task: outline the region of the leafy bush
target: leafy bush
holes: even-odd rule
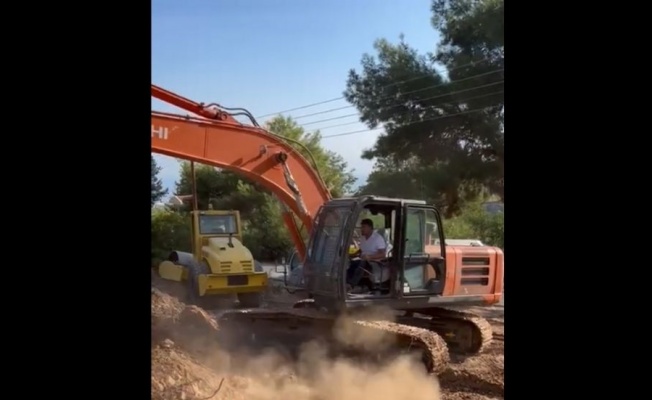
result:
[[[248,219],[243,222],[243,244],[251,251],[254,258],[261,261],[269,261],[276,260],[287,255],[293,246],[289,233],[283,221],[280,208],[277,202],[268,200],[260,205],[254,212],[250,214]]]
[[[504,249],[504,213],[501,212],[493,214],[486,212],[480,203],[476,202],[465,207],[459,216],[444,221],[444,231],[447,238],[456,239],[476,239],[481,241],[486,244],[499,247]]]
[[[151,244],[152,266],[157,266],[161,261],[165,260],[171,251],[175,250],[191,252],[191,232],[190,219],[187,214],[164,209],[165,210],[153,210],[151,221]]]

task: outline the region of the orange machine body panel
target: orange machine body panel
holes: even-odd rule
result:
[[[444,296],[483,296],[487,305],[498,303],[502,297],[504,254],[499,248],[486,246],[446,246],[446,271]],[[430,245],[426,247],[426,252],[433,256],[440,255],[440,246]],[[434,277],[434,269],[424,265],[424,275],[426,280]]]

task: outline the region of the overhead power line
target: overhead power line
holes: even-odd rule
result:
[[[403,96],[407,95],[425,91],[448,85],[462,82],[493,74],[505,71],[502,68],[491,71],[457,80],[434,85],[423,88],[410,91],[398,94],[399,96]],[[355,107],[355,105],[349,105],[340,107],[303,115],[291,118],[295,120],[312,116],[324,114],[336,111]],[[378,101],[382,101],[387,99],[391,99],[397,96],[393,95],[381,97]],[[447,94],[441,95],[444,96],[457,93],[458,92],[453,92]]]
[[[421,100],[423,101],[432,100],[462,93],[493,86],[504,83],[504,79],[499,81],[487,84],[469,88],[453,92],[438,95],[427,98]],[[359,115],[359,113],[355,112],[357,113],[348,114],[341,116],[324,119],[313,121],[306,123],[300,125],[305,126],[314,124],[324,122],[346,118]],[[403,103],[398,103],[386,108],[391,108],[403,105]],[[463,100],[458,101],[462,102]]]
[[[504,91],[497,91],[499,92],[494,92],[464,99],[458,101],[453,103],[451,102],[437,105],[437,106],[450,105],[454,105],[485,97],[488,97],[498,95],[504,93]],[[345,126],[362,123],[363,122],[357,121],[350,122],[338,124],[318,128],[319,132],[320,131],[337,127]],[[398,106],[402,104],[398,104],[390,107]],[[423,100],[428,100],[427,98]]]
[[[345,99],[344,95],[339,97],[330,99],[309,104],[293,108],[271,113],[266,114],[254,117],[257,119],[264,118],[270,116],[296,111],[320,105],[329,103],[340,100]],[[383,89],[393,86],[433,76],[430,74],[425,74],[420,76],[414,77],[396,82],[383,86]],[[488,61],[492,58],[485,58],[480,60],[471,62],[466,64],[449,69],[448,72],[476,65],[486,61]]]
[[[480,109],[467,110],[460,112],[437,117],[420,120],[405,124],[402,124],[401,127],[406,126],[414,125],[414,124],[433,121],[451,117],[461,115],[475,113],[489,110],[496,105],[492,106],[488,106]],[[344,136],[352,135],[358,133],[371,132],[381,130],[385,127],[378,127],[380,128],[366,129],[353,131],[330,135],[320,137],[323,139]]]

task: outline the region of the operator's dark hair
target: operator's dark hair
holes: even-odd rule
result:
[[[373,221],[370,219],[364,219],[361,221],[361,225],[366,225],[373,229],[374,226]]]

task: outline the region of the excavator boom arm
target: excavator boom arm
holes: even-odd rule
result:
[[[277,197],[284,206],[284,221],[302,258],[305,256],[305,244],[300,233],[301,228],[288,211],[293,212],[309,232],[312,228],[313,219],[320,206],[330,199],[330,194],[318,173],[300,153],[281,137],[272,134],[260,128],[241,124],[228,114],[218,109],[211,109],[158,87],[152,85],[152,96],[204,117],[199,118],[152,111],[151,116],[151,146],[152,152],[213,166],[234,172],[251,181],[259,183]]]

